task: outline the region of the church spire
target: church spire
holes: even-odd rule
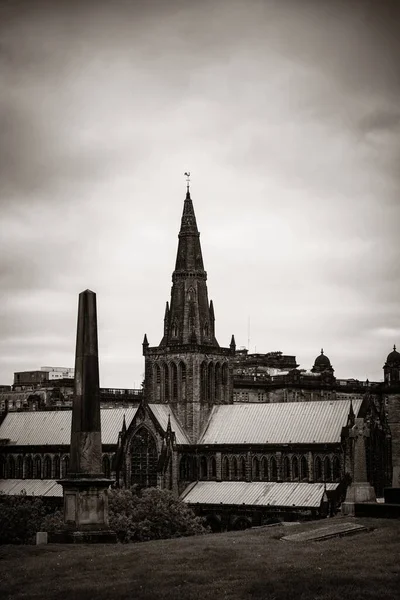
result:
[[[172,277],[171,301],[165,314],[164,327],[164,336],[160,345],[165,346],[188,344],[206,345],[214,347],[218,347],[214,332],[214,313],[213,304],[208,302],[207,279],[207,274],[204,268],[200,239],[194,208],[190,193],[188,180],[178,239],[178,247],[175,268]],[[184,173],[189,177],[190,173]]]

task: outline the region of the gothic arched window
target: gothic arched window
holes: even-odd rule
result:
[[[308,480],[309,476],[308,462],[306,457],[304,456],[302,456],[300,461],[300,465],[301,479],[304,480]]]
[[[324,460],[324,481],[330,481],[332,477],[332,474],[331,463],[330,459],[327,455]]]
[[[186,398],[186,365],[182,360],[179,364],[179,374],[180,386],[181,400],[185,400]]]
[[[130,451],[131,457],[131,483],[136,484],[140,487],[157,487],[157,471],[158,455],[156,442],[153,436],[147,428],[141,427],[135,434],[132,440]]]
[[[230,469],[229,460],[227,456],[223,457],[222,470],[223,479],[228,480],[230,479]]]
[[[200,460],[200,478],[203,479],[207,479],[208,475],[208,467],[207,460],[205,456],[202,456]]]
[[[323,477],[322,462],[320,457],[318,455],[315,459],[315,480],[318,481],[322,481]]]
[[[238,477],[238,466],[236,457],[234,456],[232,459],[232,479],[235,479],[235,481]]]
[[[338,457],[336,455],[333,459],[333,480],[335,481],[339,481],[340,479],[340,462]]]
[[[266,481],[268,481],[269,477],[268,461],[266,457],[265,456],[262,458],[261,465],[261,478]]]
[[[253,479],[260,479],[260,463],[258,458],[254,456],[253,461]]]
[[[184,481],[189,479],[188,476],[188,460],[186,454],[181,457],[179,468],[179,472],[180,480]]]
[[[23,459],[21,455],[20,454],[17,458],[16,469],[16,478],[19,479],[23,479]]]
[[[166,402],[168,402],[170,398],[170,385],[169,370],[169,366],[168,364],[164,364],[164,398]]]
[[[240,459],[240,478],[244,480],[246,479],[246,461],[244,457],[242,456]]]
[[[32,479],[33,477],[33,463],[32,458],[31,456],[27,456],[25,459],[25,479]]]
[[[210,468],[211,476],[212,478],[216,478],[217,475],[216,470],[216,461],[215,457],[211,457],[210,464]]]
[[[69,458],[70,457],[66,456],[62,459],[61,468],[61,478],[66,478],[69,470]]]
[[[53,462],[54,468],[54,478],[59,479],[61,474],[60,471],[60,458],[57,454],[54,458]]]
[[[173,401],[177,401],[178,397],[178,369],[176,364],[172,362],[171,366],[172,384],[172,399]]]
[[[8,478],[13,479],[15,478],[15,474],[16,470],[15,465],[15,460],[13,456],[11,455],[9,456],[8,467]]]
[[[46,455],[44,459],[43,466],[43,478],[46,479],[50,479],[52,478],[51,467],[51,460],[50,456]]]
[[[276,460],[274,456],[272,456],[270,462],[270,475],[271,481],[277,481],[277,464]]]
[[[205,401],[207,397],[207,366],[206,362],[202,362],[200,368],[200,388],[201,402]]]
[[[292,459],[292,479],[294,480],[298,480],[299,478],[299,470],[298,459],[295,455]]]
[[[286,455],[283,460],[283,477],[285,481],[290,481],[290,462],[288,457]]]

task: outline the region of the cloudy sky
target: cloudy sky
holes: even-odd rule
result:
[[[339,376],[381,380],[383,361],[395,342],[400,346],[400,283],[398,230],[400,219],[400,81],[399,2],[363,0],[232,0],[73,2],[1,1],[0,12],[0,384],[11,384],[14,371],[34,369],[43,365],[74,366],[78,292],[88,288],[97,291],[101,384],[106,387],[139,387],[144,372],[141,345],[145,331],[152,346],[161,340],[165,302],[169,296],[185,189],[184,170],[192,173],[191,188],[208,276],[209,294],[215,305],[217,338],[224,347],[234,332],[237,344],[258,352],[279,351],[296,355],[301,367],[309,368],[322,346]]]

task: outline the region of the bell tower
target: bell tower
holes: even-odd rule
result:
[[[214,404],[228,404],[233,402],[233,388],[231,358],[234,354],[234,348],[220,348],[215,336],[215,319],[213,303],[208,299],[207,274],[204,267],[199,233],[188,181],[178,240],[178,247],[175,268],[172,275],[171,301],[166,303],[163,334],[160,344],[154,347],[149,346],[146,335],[143,343],[143,353],[145,357],[145,397],[148,403],[168,403],[192,443],[198,441]]]

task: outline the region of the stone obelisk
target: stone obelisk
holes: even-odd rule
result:
[[[108,516],[108,489],[113,480],[104,477],[102,470],[102,456],[99,378],[96,294],[89,289],[79,294],[75,367],[75,391],[73,400],[69,473],[59,482],[63,486],[64,502],[64,521],[68,531],[63,536],[63,541],[88,543],[95,542],[116,542],[116,534],[109,529]]]

